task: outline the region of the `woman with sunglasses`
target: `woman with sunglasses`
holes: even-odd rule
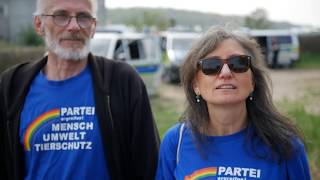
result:
[[[180,123],[171,128],[166,134],[160,148],[160,156],[158,164],[157,180],[187,179],[250,180],[279,180],[288,179],[307,180],[311,178],[302,138],[299,131],[288,118],[278,112],[273,105],[268,76],[265,71],[263,57],[256,41],[240,35],[221,29],[213,28],[204,34],[192,48],[189,52],[181,69],[181,82],[187,97],[187,108],[181,119]]]

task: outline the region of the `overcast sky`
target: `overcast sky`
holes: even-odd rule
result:
[[[116,8],[123,7],[121,8],[134,7],[156,7],[169,8],[191,10],[206,12],[216,13],[224,15],[239,15],[243,16],[249,14],[258,8],[264,8],[268,13],[268,18],[273,21],[287,21],[295,24],[306,25],[311,25],[315,26],[320,27],[320,0],[135,0],[105,0],[107,8]]]

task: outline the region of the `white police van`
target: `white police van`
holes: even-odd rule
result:
[[[279,47],[278,58],[278,65],[281,66],[289,67],[299,59],[299,44],[298,35],[292,31],[288,30],[282,30],[269,29],[265,30],[248,30],[247,32],[249,36],[255,38],[260,45],[262,49],[265,56],[267,65],[272,65],[273,56],[272,43],[275,40]]]
[[[108,58],[117,60],[124,61],[135,67],[135,68],[145,82],[147,89],[149,95],[155,95],[160,84],[161,68],[161,53],[159,39],[157,36],[147,34],[139,33],[128,32],[110,31],[97,31],[94,37],[91,42],[90,47],[91,52],[96,55],[104,56]]]
[[[177,82],[180,80],[179,75],[179,70],[188,51],[197,38],[201,35],[200,34],[195,32],[173,32],[167,31],[169,32],[163,32],[160,36],[161,46],[164,65],[163,73],[162,78],[167,82]]]

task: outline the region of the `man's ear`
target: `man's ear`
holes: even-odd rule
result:
[[[36,32],[39,36],[44,36],[44,31],[42,23],[43,23],[40,16],[34,16],[33,23],[34,23],[34,27]]]

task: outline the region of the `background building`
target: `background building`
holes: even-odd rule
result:
[[[30,26],[33,26],[33,14],[35,10],[36,4],[36,0],[0,0],[0,39],[3,39],[10,42],[16,42],[18,37],[18,34],[26,29]],[[99,25],[105,23],[105,9],[100,7],[104,7],[104,0],[98,0],[98,7],[100,8],[98,11],[98,19]]]

